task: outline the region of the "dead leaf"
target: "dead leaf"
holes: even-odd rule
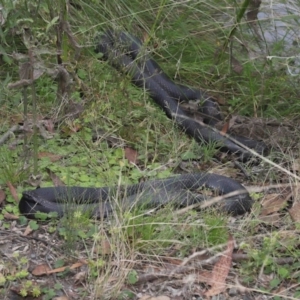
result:
[[[65,109],[64,113],[69,119],[74,121],[75,119],[79,119],[78,118],[84,110],[84,106],[81,104],[76,102],[70,101],[69,100],[68,106],[65,107]],[[81,128],[80,126],[79,129]],[[73,122],[72,124],[74,124]]]
[[[130,163],[137,164],[138,162],[138,158],[137,160],[138,154],[138,152],[134,149],[129,147],[125,147],[124,152],[125,150],[125,158],[127,158],[127,159]]]
[[[227,103],[226,99],[219,95],[214,95],[210,97],[216,102],[221,105],[226,105]]]
[[[261,216],[265,216],[279,211],[283,208],[284,208],[288,200],[292,195],[291,192],[287,193],[281,192],[283,193],[277,194],[279,193],[273,194],[267,194],[262,201],[262,206],[263,208],[261,212]]]
[[[259,11],[260,3],[261,5],[261,0],[251,0],[250,3],[249,8],[250,8],[246,15],[249,22],[256,22],[258,19],[257,14],[258,16]]]
[[[293,207],[290,210],[289,208],[289,213],[291,217],[291,219],[295,222],[300,222],[300,202],[296,202],[298,203],[295,203]]]
[[[275,212],[269,215],[266,215],[260,216],[259,215],[258,220],[265,223],[270,224],[273,226],[275,226],[277,222],[278,223],[282,221],[282,216],[277,212]]]
[[[87,263],[87,262],[83,260],[80,262],[78,262],[74,264],[69,267],[65,266],[67,267],[63,267],[51,270],[52,271],[48,272],[48,274],[57,273],[65,271],[66,269],[70,269],[70,270],[78,268],[82,266],[82,265],[86,265]]]
[[[0,190],[0,205],[3,203],[6,198],[6,194],[5,193],[3,190]]]
[[[54,300],[67,300],[71,299],[65,296],[59,296],[61,297],[56,297],[52,299]]]
[[[27,236],[33,231],[31,227],[28,225],[25,230],[23,234],[25,236]]]
[[[240,75],[241,75],[243,71],[243,67],[242,65],[235,57],[231,56],[231,62],[232,70],[236,73]]]
[[[237,116],[233,116],[229,119],[228,123],[229,121],[229,130],[231,128],[236,124],[237,120]]]
[[[85,271],[80,271],[82,272],[78,272],[74,277],[75,281],[75,283],[79,283],[84,282],[85,278],[86,280],[87,272]]]
[[[202,270],[199,272],[197,272],[196,282],[197,280],[197,282],[206,283],[211,285],[213,284],[212,279],[212,272],[207,270]]]
[[[65,183],[53,172],[48,168],[46,168],[46,170],[50,177],[55,187],[56,186],[65,186]]]
[[[228,132],[229,126],[229,122],[226,122],[223,126],[221,131],[219,132],[224,135],[225,134]]]
[[[83,126],[78,123],[72,122],[71,121],[65,126],[61,127],[61,131],[65,134],[69,136],[70,136],[75,133],[76,133],[80,130],[81,130],[82,127]]]
[[[259,32],[257,24],[258,17],[257,17],[259,12],[259,8],[261,4],[261,0],[252,0],[250,1],[249,10],[246,15],[248,23],[252,28],[258,39],[262,40],[262,38]]]
[[[7,181],[9,182],[6,182],[7,186],[8,186],[12,196],[16,202],[17,203],[19,203],[19,198],[17,192],[15,188],[11,183],[12,182]]]
[[[143,34],[142,41],[144,42],[148,40],[149,38],[149,37],[148,33],[144,31]]]
[[[19,63],[19,76],[21,80],[31,79],[32,64],[29,62],[25,62],[23,63]],[[41,65],[36,61],[35,60],[33,67],[34,67],[33,72],[33,78],[34,82],[36,80],[44,74],[45,70],[43,66],[41,68]]]
[[[138,102],[132,101],[132,105],[135,107],[142,107],[145,105],[141,102]]]
[[[35,270],[31,273],[36,276],[47,275],[45,274],[49,275],[50,274],[63,272],[67,269],[71,269],[69,270],[75,269],[87,264],[87,261],[83,260],[82,261],[75,263],[74,264],[70,266],[66,266],[54,269],[49,269],[48,266],[43,268],[42,266],[47,266],[45,265],[40,265],[36,273],[33,273]]]
[[[102,255],[111,254],[111,245],[109,241],[110,240],[105,239],[107,240],[102,240],[101,243],[101,251]]]
[[[43,122],[44,125],[48,132],[53,133],[56,131],[54,129],[55,125],[54,127],[54,122],[50,119],[45,119]]]
[[[181,265],[183,262],[183,260],[181,259],[170,257],[165,257],[164,260],[165,261],[169,263],[169,264],[176,265]]]
[[[47,264],[43,264],[36,266],[32,272],[32,274],[36,276],[40,276],[45,274],[49,274],[47,273],[52,270],[50,268]]]
[[[18,220],[19,218],[20,217],[13,214],[7,213],[5,213],[4,216],[5,219],[8,220]]]
[[[55,162],[61,159],[64,156],[60,155],[54,154],[50,152],[39,152],[38,154],[38,158],[40,159],[45,157],[49,158],[51,162]]]
[[[221,258],[215,265],[212,271],[211,289],[210,289],[204,294],[208,297],[220,294],[221,292],[225,291],[226,287],[226,279],[230,270],[232,261],[232,255],[234,247],[234,241],[232,236],[230,235],[228,240],[227,247]]]

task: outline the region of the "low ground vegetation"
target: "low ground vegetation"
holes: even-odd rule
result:
[[[228,1],[111,1],[5,1],[0,5],[0,66],[0,102],[1,106],[0,153],[0,234],[0,291],[1,299],[114,299],[149,299],[146,295],[164,296],[168,299],[200,299],[218,294],[225,299],[299,299],[300,294],[299,257],[299,216],[297,212],[297,189],[299,165],[299,134],[295,129],[299,124],[299,79],[297,63],[299,40],[286,40],[293,34],[300,8],[300,3],[290,2],[289,7],[296,7],[280,20],[287,22],[286,33],[280,40],[268,42],[265,32],[274,32],[268,27],[278,20],[275,14],[259,20],[257,13],[266,9],[258,0],[235,3]],[[175,210],[169,206],[151,212],[135,208],[125,212],[117,211],[108,220],[92,220],[80,211],[70,213],[60,220],[51,215],[38,214],[37,220],[29,220],[19,215],[17,202],[24,190],[54,185],[103,186],[134,183],[155,178],[166,178],[176,173],[197,172],[206,170],[235,178],[247,186],[256,202],[251,213],[240,217],[230,217],[211,207],[203,211],[192,209]],[[215,145],[199,145],[178,129],[152,101],[146,92],[133,86],[128,77],[114,69],[94,51],[95,36],[109,27],[131,32],[143,40],[146,50],[176,82],[205,89],[221,106],[226,118],[220,129],[226,132],[228,127],[240,134],[263,140],[271,147],[270,156],[242,164],[216,150]],[[196,118],[197,110],[191,109]]]

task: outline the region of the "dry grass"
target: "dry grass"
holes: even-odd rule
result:
[[[63,33],[56,30],[58,25],[54,18],[66,7],[64,1],[54,1],[49,15],[50,3],[41,3],[40,8],[28,1],[39,13],[34,17],[19,3],[17,9],[23,13],[22,19],[6,1],[6,9],[11,11],[9,27],[22,29],[28,25],[31,29],[31,37],[39,47],[33,48],[37,61],[47,66],[47,73],[35,82],[35,90],[38,101],[37,114],[43,121],[45,115],[58,124],[55,137],[48,140],[40,137],[38,151],[54,153],[63,156],[57,161],[39,159],[39,174],[43,175],[40,183],[44,186],[53,184],[46,171],[48,167],[59,178],[71,185],[101,186],[135,182],[151,178],[168,177],[174,172],[192,172],[209,170],[236,178],[247,186],[256,202],[250,214],[235,218],[223,215],[212,208],[202,211],[195,210],[195,206],[176,211],[169,207],[158,210],[132,210],[116,213],[108,220],[89,220],[79,214],[60,221],[29,223],[34,232],[27,233],[21,223],[7,219],[7,212],[17,216],[16,207],[7,203],[1,215],[0,226],[3,247],[0,274],[1,295],[8,300],[14,290],[19,293],[21,288],[33,295],[25,281],[30,281],[41,289],[46,286],[55,289],[42,291],[45,300],[66,293],[70,299],[141,299],[146,295],[167,296],[171,299],[198,299],[212,284],[209,279],[214,278],[214,267],[225,254],[232,234],[237,248],[229,255],[234,263],[229,267],[224,263],[223,272],[229,271],[222,296],[228,299],[239,299],[246,294],[254,299],[299,299],[299,220],[292,209],[298,206],[299,134],[296,130],[299,107],[298,47],[283,43],[284,37],[294,40],[300,7],[296,0],[288,1],[288,16],[278,16],[272,3],[261,3],[260,21],[239,17],[240,7],[229,2],[181,1],[121,1],[117,2],[72,1],[65,12],[71,27]],[[151,55],[158,61],[170,76],[180,82],[205,89],[221,103],[225,114],[246,114],[248,118],[244,120],[238,130],[265,140],[274,147],[267,158],[254,153],[260,164],[243,164],[238,170],[230,160],[220,156],[217,162],[211,158],[216,154],[213,147],[201,147],[187,137],[153,105],[146,92],[132,87],[130,80],[96,57],[92,46],[95,34],[110,26],[132,32],[143,38]],[[8,84],[18,81],[18,67],[12,64],[12,51],[28,53],[23,36],[5,33],[6,41],[2,58],[0,75],[2,80],[0,97],[3,132],[23,119],[24,97],[29,101],[28,108],[32,113],[31,94],[24,95],[24,89],[7,89]],[[29,175],[30,156],[23,158],[22,137],[19,132],[7,143],[21,145],[14,148],[2,148],[2,163],[10,173],[0,175],[1,188],[8,194],[7,200],[12,202],[11,192],[4,188],[7,181],[11,181],[19,192],[38,182],[39,176],[24,180],[24,172]],[[79,269],[59,272],[60,277],[52,275],[34,276],[31,271],[35,267],[46,263],[53,270],[61,260],[67,268],[78,261],[82,263]],[[57,53],[59,51],[69,78],[54,83],[49,75],[57,66]],[[139,161],[129,165],[123,151],[124,143],[138,151]],[[68,109],[79,104],[85,108],[80,117]],[[93,130],[103,130],[105,134],[92,143]],[[282,36],[278,21],[285,22],[287,31]],[[275,37],[271,44],[268,40],[270,35]],[[47,49],[46,55],[40,53],[40,49]],[[82,47],[78,60],[78,44]],[[52,42],[61,38],[61,45]],[[210,202],[217,202],[221,198],[215,197]],[[29,272],[24,277],[18,271]],[[57,281],[63,286],[55,288]],[[192,159],[184,160],[189,155]]]

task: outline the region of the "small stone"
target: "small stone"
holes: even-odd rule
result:
[[[237,294],[237,289],[234,287],[230,288],[230,289],[228,293],[230,297],[231,296],[232,298],[232,296],[236,296]]]

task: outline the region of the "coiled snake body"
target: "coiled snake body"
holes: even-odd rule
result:
[[[221,203],[223,210],[234,215],[243,213],[250,210],[253,202],[246,189],[238,182],[230,178],[215,174],[205,173],[197,173],[176,176],[167,179],[148,181],[134,185],[124,186],[94,188],[74,187],[57,187],[41,188],[31,191],[24,191],[19,204],[20,212],[32,218],[37,211],[48,213],[56,211],[60,217],[69,209],[79,205],[83,210],[96,217],[105,217],[119,206],[127,208],[136,205],[144,205],[148,207],[158,207],[171,201],[178,206],[189,205],[203,200],[203,198],[194,192],[201,187],[217,190],[219,194],[227,194],[233,192],[238,192],[235,196],[225,198]],[[145,88],[151,97],[165,112],[168,117],[173,119],[185,132],[199,142],[217,142],[221,149],[227,151],[238,154],[241,160],[245,160],[252,156],[249,152],[211,127],[222,118],[218,105],[205,93],[199,90],[174,83],[162,70],[155,61],[142,53],[142,44],[139,39],[127,33],[109,30],[100,36],[95,52],[101,52],[105,58],[115,67],[131,76],[133,84],[141,88]],[[180,108],[178,102],[202,98],[204,103],[202,109],[205,124],[199,123],[187,116],[185,112]],[[266,148],[264,143],[235,135],[234,139],[260,153],[265,152]],[[117,196],[121,201],[113,201]]]

